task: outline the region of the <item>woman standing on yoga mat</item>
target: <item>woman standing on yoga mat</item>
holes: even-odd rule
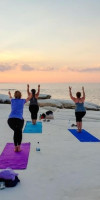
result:
[[[13,136],[15,148],[14,149],[15,152],[19,152],[21,150],[20,147],[22,139],[22,129],[24,124],[23,113],[24,104],[30,100],[31,96],[31,95],[27,97],[29,98],[25,99],[21,99],[21,95],[22,96],[20,91],[15,91],[14,96],[14,97],[13,99],[10,90],[8,93],[11,100],[11,112],[8,119],[8,124],[10,127],[14,132],[14,138]]]
[[[29,88],[29,84],[27,84],[27,93],[28,95],[32,94],[32,98],[30,99],[29,110],[31,114],[31,116],[32,122],[35,126],[37,118],[37,114],[39,110],[39,107],[37,99],[38,99],[40,91],[40,85],[38,85],[38,89],[37,94],[35,89],[32,89],[30,93]]]
[[[74,97],[73,98],[72,93],[71,89],[73,88],[69,87],[69,92],[70,98],[74,101],[76,105],[75,110],[76,121],[78,130],[78,132],[81,132],[82,128],[82,119],[85,115],[86,114],[86,110],[84,106],[85,96],[84,87],[82,87],[83,95],[83,97],[81,97],[81,92],[77,92],[76,95],[76,97]]]

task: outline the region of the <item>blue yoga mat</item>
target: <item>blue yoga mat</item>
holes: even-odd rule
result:
[[[67,129],[81,142],[100,142],[100,140],[92,135],[90,133],[83,129],[81,130],[83,131],[79,132],[75,129]]]
[[[36,122],[36,123],[34,126],[31,121],[27,121],[24,129],[23,133],[42,133],[42,122]]]

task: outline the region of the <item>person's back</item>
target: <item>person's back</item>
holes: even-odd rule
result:
[[[81,102],[76,102],[78,103],[74,103],[76,104],[75,111],[76,112],[85,112],[86,110],[84,106],[84,103],[83,102],[79,103]]]
[[[86,110],[84,106],[85,96],[84,87],[82,87],[83,95],[83,97],[81,97],[81,92],[77,92],[76,95],[76,97],[73,97],[71,90],[71,87],[69,87],[69,92],[70,98],[74,101],[75,105],[76,105],[75,110],[76,121],[78,129],[78,132],[81,132],[82,128],[82,119],[85,115],[86,114]]]
[[[32,96],[33,95],[28,96],[28,98],[26,99],[21,99],[21,95],[22,96],[20,91],[15,91],[14,96],[16,98],[12,98],[11,92],[9,90],[8,95],[9,93],[9,97],[11,100],[11,110],[10,114],[8,118],[8,123],[9,127],[14,131],[13,141],[14,139],[14,147],[15,145],[14,151],[16,151],[16,152],[21,150],[20,147],[22,139],[22,129],[24,124],[23,113],[24,104],[30,100]]]
[[[37,98],[33,97],[30,99],[30,105],[38,105]]]
[[[37,94],[35,89],[31,89],[32,98],[30,99],[29,110],[31,114],[32,123],[35,125],[36,124],[37,116],[39,110],[38,99],[40,91],[40,85],[38,85],[38,89]],[[29,84],[27,84],[27,93],[30,94],[29,88]]]
[[[23,119],[23,108],[26,101],[25,99],[13,99],[12,97],[11,102],[11,112],[9,116],[9,118],[14,118],[12,117],[16,118]]]

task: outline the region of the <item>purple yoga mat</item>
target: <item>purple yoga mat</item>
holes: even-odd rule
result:
[[[27,166],[28,160],[30,148],[30,143],[22,143],[21,146],[21,151],[19,152],[14,152],[14,144],[12,143],[7,143],[1,155],[0,156],[0,169],[4,169],[8,168],[15,169],[20,169],[18,170],[25,169]]]

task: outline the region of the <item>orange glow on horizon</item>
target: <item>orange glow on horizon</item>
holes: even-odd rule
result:
[[[1,72],[0,75],[0,82],[7,82],[24,83],[31,82],[44,83],[48,82],[52,83],[57,82],[61,83],[62,82],[99,82],[100,80],[100,73],[92,73],[80,72],[69,72],[51,71],[46,72],[44,71],[25,71],[15,70],[17,71],[12,70],[12,71],[5,72]]]

